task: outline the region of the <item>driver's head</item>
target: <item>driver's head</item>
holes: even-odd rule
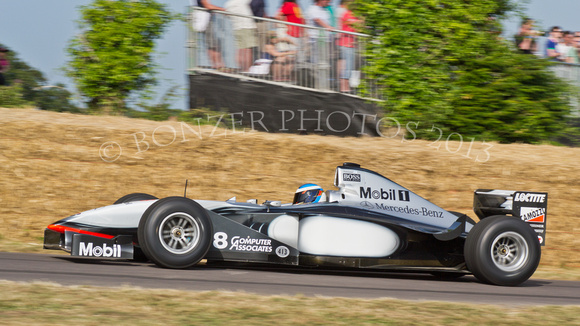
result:
[[[315,184],[305,184],[299,187],[296,192],[294,197],[293,204],[297,204],[316,203],[320,201],[324,201],[326,197],[323,188]]]

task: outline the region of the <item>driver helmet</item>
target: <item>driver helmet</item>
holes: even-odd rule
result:
[[[300,186],[296,191],[294,197],[293,204],[297,204],[316,203],[322,201],[326,199],[323,188],[315,184],[309,183]]]

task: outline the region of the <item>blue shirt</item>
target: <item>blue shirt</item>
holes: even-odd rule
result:
[[[546,43],[545,56],[548,57],[548,49],[556,50],[556,44],[557,46],[558,42],[553,41],[550,39],[548,39]]]

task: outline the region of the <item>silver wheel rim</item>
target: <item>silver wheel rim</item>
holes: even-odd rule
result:
[[[529,248],[523,236],[515,232],[503,232],[493,240],[491,250],[492,259],[496,267],[503,271],[508,272],[516,271],[524,265],[528,258]]]
[[[185,254],[195,249],[200,239],[200,226],[197,220],[187,213],[182,212],[178,212],[169,215],[163,219],[160,225],[158,234],[160,242],[166,250],[174,254]]]

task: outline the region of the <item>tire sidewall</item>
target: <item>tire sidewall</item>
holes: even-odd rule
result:
[[[117,204],[131,202],[136,201],[149,200],[153,200],[158,199],[158,198],[152,195],[144,193],[132,193],[119,198],[116,202],[115,200],[114,205]]]
[[[520,284],[531,277],[539,264],[541,256],[541,250],[540,245],[534,230],[529,227],[526,223],[517,218],[504,216],[494,216],[487,218],[476,224],[467,237],[465,249],[465,256],[467,265],[471,272],[479,279],[485,282],[497,285],[506,285],[511,286]],[[528,248],[528,254],[524,263],[517,269],[513,271],[504,271],[497,267],[492,256],[492,248],[494,240],[501,234],[507,232],[515,232],[522,236],[526,243]]]
[[[132,193],[123,196],[115,201],[113,205],[137,201],[150,200],[154,200],[159,199],[152,195],[145,193]],[[138,245],[133,248],[133,261],[142,262],[146,262],[150,259],[146,256]],[[135,236],[133,241],[138,241]]]
[[[149,207],[144,213],[140,221],[138,229],[138,237],[140,246],[147,257],[157,265],[168,268],[186,268],[196,264],[205,257],[211,245],[212,225],[206,210],[193,200],[182,197],[169,197],[160,200]],[[163,246],[159,237],[159,229],[164,218],[174,213],[184,213],[189,215],[196,221],[199,226],[199,240],[194,248],[184,253],[179,254],[170,252]]]

